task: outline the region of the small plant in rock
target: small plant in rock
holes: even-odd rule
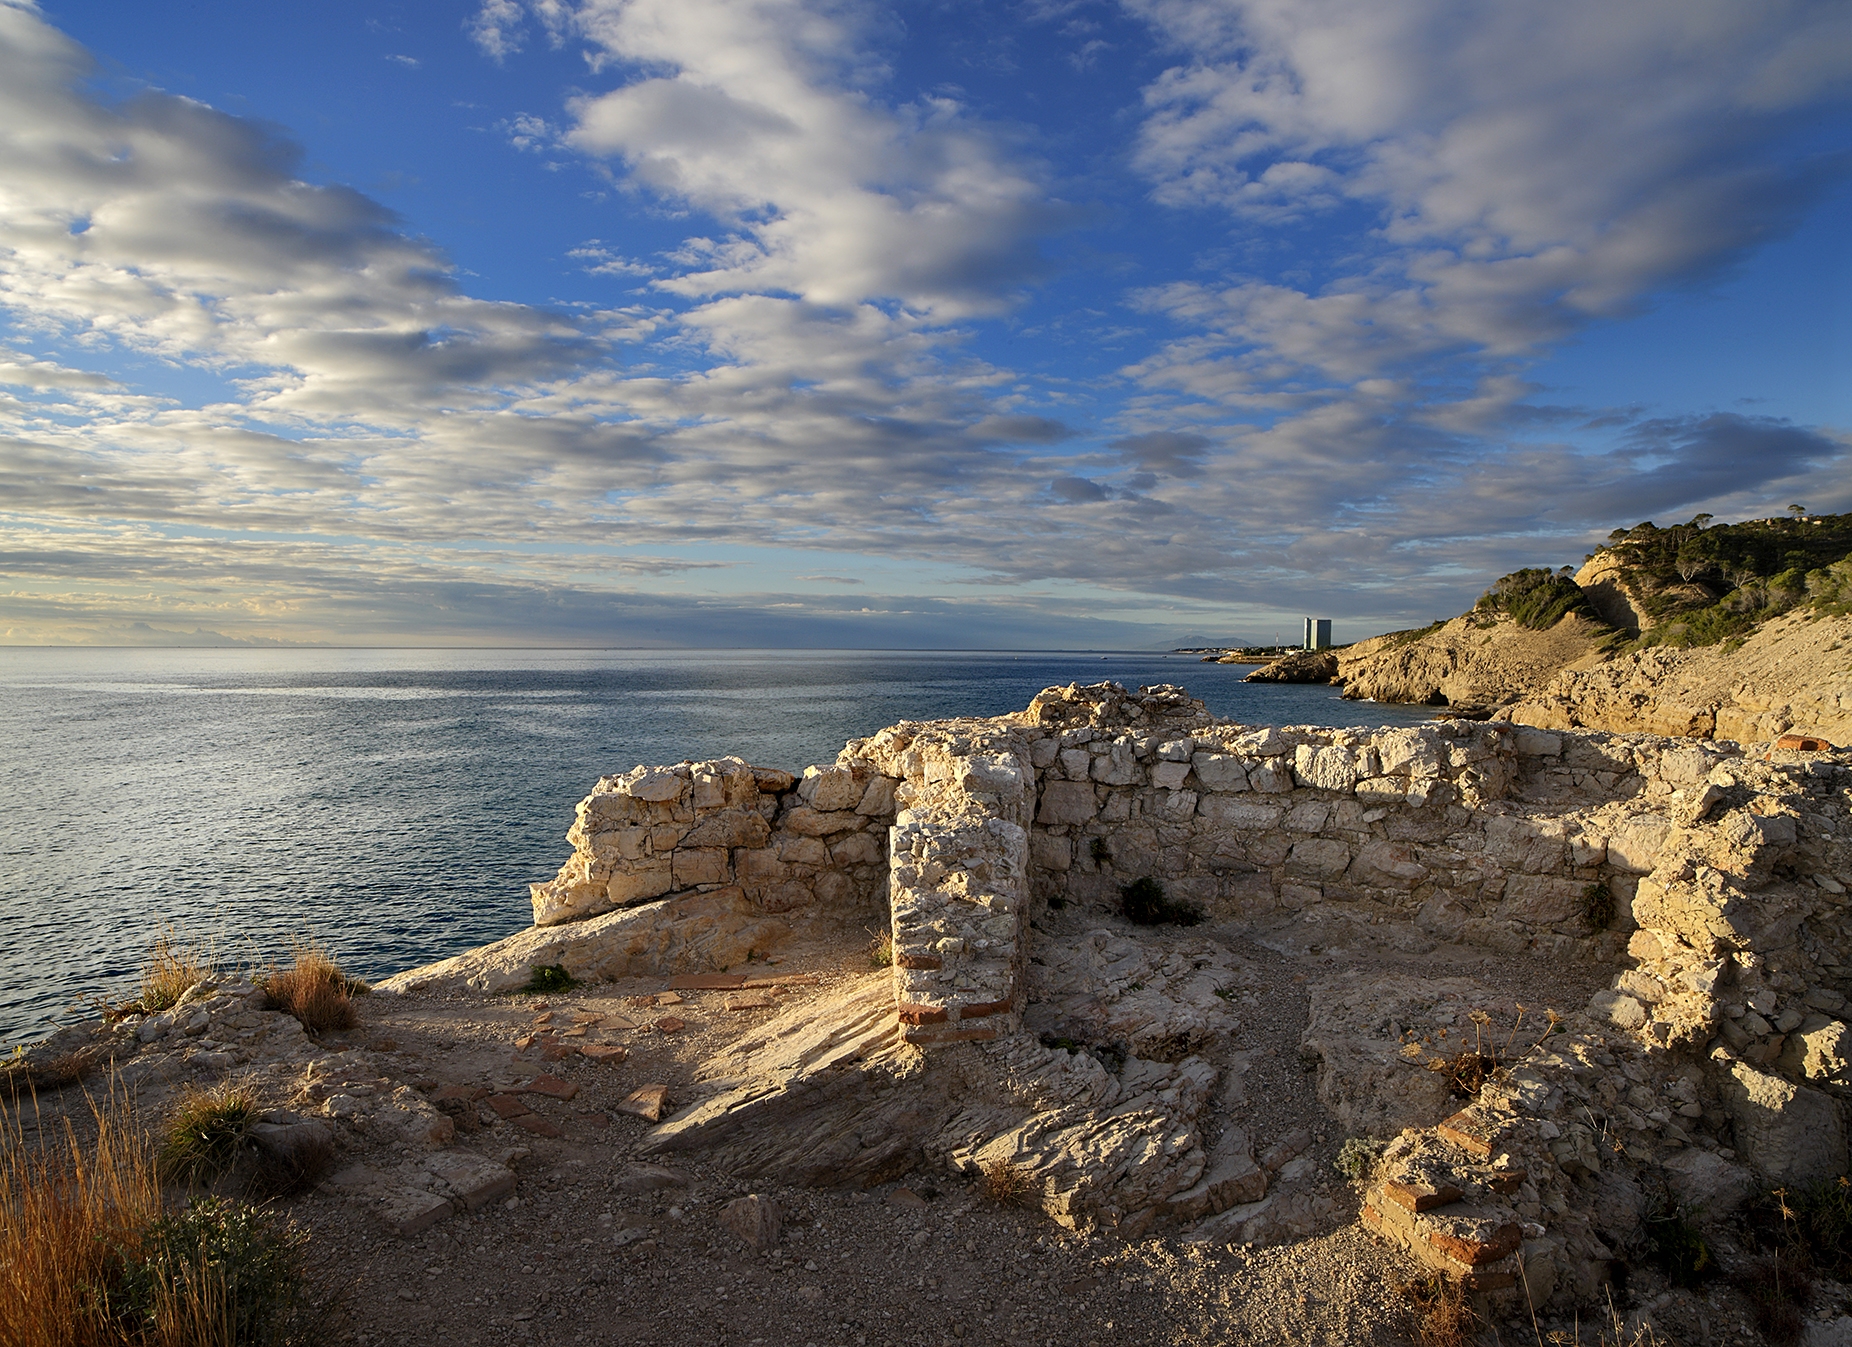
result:
[[[1757,1324],[1768,1341],[1782,1347],[1797,1341],[1805,1325],[1805,1312],[1813,1300],[1815,1284],[1811,1271],[1798,1260],[1776,1253],[1749,1260],[1736,1269],[1730,1277],[1730,1283],[1750,1301]]]
[[[1022,1205],[1026,1203],[1033,1188],[1030,1178],[1023,1170],[1004,1157],[997,1156],[986,1162],[980,1170],[980,1185],[985,1197],[1001,1205]]]
[[[1122,914],[1135,925],[1151,926],[1162,924],[1195,925],[1202,920],[1202,912],[1192,905],[1172,900],[1166,895],[1160,881],[1148,875],[1121,887]]]
[[[162,1130],[157,1159],[162,1177],[192,1185],[212,1181],[231,1167],[259,1117],[260,1105],[254,1092],[244,1085],[228,1081],[207,1089],[188,1088]]]
[[[1562,1023],[1563,1017],[1553,1009],[1546,1009],[1544,1030],[1521,1052],[1513,1052],[1528,1008],[1517,1002],[1515,1022],[1501,1046],[1494,1033],[1488,1040],[1486,1030],[1491,1023],[1491,1016],[1482,1010],[1472,1010],[1468,1016],[1474,1027],[1474,1043],[1454,1053],[1428,1056],[1421,1042],[1412,1040],[1401,1049],[1403,1056],[1430,1071],[1447,1076],[1451,1093],[1466,1099],[1475,1099],[1488,1080],[1503,1078],[1514,1064],[1539,1050]],[[1447,1037],[1444,1028],[1439,1037]]]
[[[135,1003],[122,1009],[152,1015],[171,1008],[197,983],[218,973],[218,961],[214,944],[206,939],[184,934],[172,926],[163,926],[155,937],[141,971],[139,993]]]
[[[1603,881],[1587,885],[1583,892],[1581,902],[1582,916],[1589,930],[1598,932],[1608,929],[1614,921],[1617,909],[1615,896],[1607,883]]]
[[[894,946],[891,931],[869,931],[871,938],[866,949],[871,966],[878,968],[892,967],[894,960]]]
[[[1365,1137],[1351,1137],[1345,1141],[1334,1163],[1337,1170],[1353,1182],[1365,1182],[1374,1171],[1377,1160],[1385,1148],[1386,1142]]]
[[[320,945],[310,940],[292,940],[292,965],[286,969],[273,966],[260,981],[274,1006],[294,1016],[309,1032],[317,1034],[352,1029],[358,1025],[358,1015],[351,998],[368,990],[365,982],[349,977]]]
[[[577,985],[575,980],[562,964],[532,966],[530,980],[517,994],[547,994],[564,992]]]

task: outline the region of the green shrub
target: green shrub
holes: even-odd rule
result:
[[[1191,904],[1175,902],[1166,896],[1160,881],[1148,876],[1121,887],[1122,913],[1132,924],[1148,926],[1162,924],[1195,925],[1202,921],[1202,912]]]
[[[1582,893],[1582,915],[1590,931],[1602,931],[1608,929],[1615,919],[1617,908],[1616,898],[1608,884],[1604,881],[1587,885]]]
[[[1543,568],[1526,568],[1500,578],[1476,604],[1475,611],[1487,615],[1502,612],[1526,628],[1545,630],[1552,628],[1568,614],[1577,613],[1593,621],[1600,621],[1587,596],[1568,574]]]
[[[576,981],[561,964],[532,966],[530,981],[521,989],[521,993],[556,993],[566,991],[577,985]]]
[[[210,1343],[217,1347],[304,1347],[322,1342],[333,1302],[309,1270],[306,1259],[307,1233],[260,1208],[224,1199],[195,1198],[182,1212],[159,1219],[148,1228],[110,1295],[111,1315],[139,1340]]]
[[[1385,1148],[1385,1142],[1365,1137],[1351,1137],[1345,1141],[1334,1163],[1337,1170],[1352,1181],[1361,1182],[1367,1180],[1374,1169],[1377,1159]]]

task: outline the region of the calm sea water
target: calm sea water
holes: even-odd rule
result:
[[[1191,656],[1051,653],[767,652],[0,650],[0,1043],[39,1037],[79,993],[129,994],[149,940],[163,922],[215,937],[233,961],[279,953],[292,934],[313,933],[356,973],[375,978],[497,938],[529,924],[526,883],[550,877],[565,858],[573,807],[599,776],[639,765],[735,754],[757,764],[795,769],[831,759],[844,742],[901,720],[1016,711],[1047,685],[1115,679],[1127,685],[1180,682],[1217,713],[1249,723],[1349,725],[1421,722],[1426,711],[1340,701],[1332,688],[1244,685],[1242,666],[1204,665]]]

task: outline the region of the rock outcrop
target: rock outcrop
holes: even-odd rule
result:
[[[1283,656],[1248,674],[1244,680],[1248,682],[1310,684],[1328,684],[1336,681],[1339,671],[1338,651],[1330,650],[1316,651],[1296,651]]]
[[[1411,641],[1398,634],[1366,640],[1340,653],[1338,674],[1347,699],[1440,706],[1497,708],[1544,688],[1564,670],[1592,667],[1601,660],[1603,643],[1613,634],[1605,627],[1573,613],[1546,631],[1533,630],[1509,618],[1467,614]]]

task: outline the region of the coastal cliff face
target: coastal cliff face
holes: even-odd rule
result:
[[[1572,613],[1546,631],[1528,628],[1506,616],[1494,619],[1468,614],[1412,640],[1400,634],[1374,638],[1339,652],[1338,673],[1348,699],[1446,706],[1499,707],[1540,690],[1563,670],[1590,668],[1600,660],[1602,643],[1612,632],[1599,624]]]
[[[1685,650],[1657,646],[1606,661],[1568,666],[1539,687],[1525,689],[1508,713],[1513,720],[1545,728],[1586,728],[1695,736],[1749,742],[1769,740],[1790,731],[1819,736],[1837,745],[1852,743],[1852,617],[1815,617],[1799,611],[1771,620],[1734,648],[1719,646]]]

